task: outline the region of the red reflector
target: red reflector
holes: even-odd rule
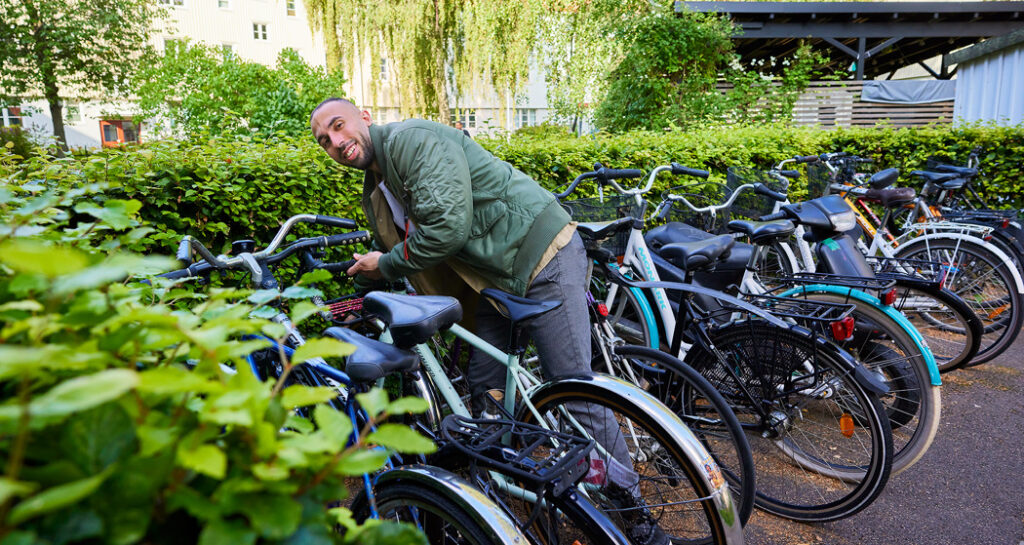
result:
[[[607,317],[609,313],[607,307],[604,303],[598,303],[597,306],[598,313],[603,317]]]
[[[845,341],[850,339],[853,335],[855,324],[855,320],[852,316],[848,316],[843,319],[831,322],[830,324],[833,337],[836,341]]]
[[[982,237],[984,241],[990,241],[993,237],[994,236],[990,233],[986,235],[985,235]]]
[[[891,288],[891,289],[883,293],[881,299],[883,305],[890,306],[894,304],[896,300],[896,288]]]
[[[1002,228],[1004,229],[1008,227],[1010,223],[1010,219],[1008,218],[1004,218],[1002,221],[1001,228]]]

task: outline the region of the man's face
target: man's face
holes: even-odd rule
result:
[[[312,115],[311,126],[313,136],[330,157],[340,164],[363,170],[370,168],[375,163],[375,155],[368,128],[371,123],[370,113],[366,111],[360,111],[351,103],[334,101],[323,105]]]
[[[455,128],[460,129],[464,128],[463,127],[463,124],[460,122],[456,122],[455,124]]]

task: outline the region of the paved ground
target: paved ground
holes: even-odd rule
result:
[[[746,543],[750,545],[862,545],[1024,545],[1024,337],[1023,333],[1012,348],[989,364],[944,374],[942,418],[938,435],[930,449],[917,464],[891,479],[883,493],[872,505],[853,517],[838,522],[814,525],[795,523],[757,512],[747,526]]]

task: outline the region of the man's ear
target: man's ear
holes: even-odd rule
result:
[[[360,112],[360,114],[361,119],[363,119],[367,126],[371,125],[372,123],[371,115],[369,111],[368,110],[364,110]]]

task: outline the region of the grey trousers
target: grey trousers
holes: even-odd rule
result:
[[[537,350],[544,378],[550,380],[558,377],[591,371],[592,346],[586,296],[587,259],[581,238],[575,233],[572,238],[538,274],[524,296],[531,299],[563,301],[561,306],[530,321],[524,328],[524,335],[532,341]],[[625,441],[612,412],[605,408],[583,403],[574,403],[571,409],[575,418],[591,433],[591,437],[607,449],[624,468],[609,467],[610,476],[632,467]],[[466,374],[473,400],[479,400],[488,389],[505,389],[507,367],[480,351],[474,351]],[[486,300],[482,298],[476,310],[477,335],[489,343],[501,349],[508,349],[511,338],[511,323]],[[628,487],[635,474],[629,469],[626,478],[613,478],[613,482]]]

